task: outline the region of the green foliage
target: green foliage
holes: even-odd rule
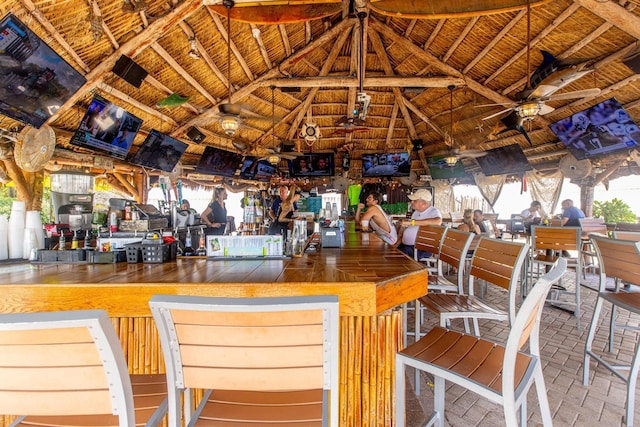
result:
[[[4,185],[5,186],[0,186],[0,215],[5,215],[9,219],[13,203],[16,200],[15,189],[16,188]],[[43,224],[49,223],[53,221],[50,191],[50,186],[45,185],[42,202],[42,209],[40,215]]]
[[[636,216],[632,211],[630,206],[621,200],[615,198],[610,201],[598,202],[600,201],[594,201],[593,217],[602,217],[606,223],[629,222],[634,223],[638,220]]]

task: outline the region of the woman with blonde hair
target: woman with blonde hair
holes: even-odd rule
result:
[[[275,222],[269,230],[269,234],[277,234],[286,235],[286,231],[290,228],[290,223],[293,222],[293,216],[296,209],[296,202],[300,199],[301,193],[300,189],[296,186],[292,185],[286,198],[282,201],[276,214]]]
[[[201,215],[201,219],[207,226],[206,235],[223,235],[225,232],[227,220],[227,212],[225,202],[227,195],[226,189],[223,187],[218,187],[214,189],[211,202]]]
[[[463,213],[463,222],[456,228],[462,231],[471,232],[475,234],[480,234],[481,232],[480,227],[474,222],[473,217],[473,209],[465,209]]]

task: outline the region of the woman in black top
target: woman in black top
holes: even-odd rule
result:
[[[219,187],[214,189],[212,200],[201,216],[202,220],[207,226],[206,235],[222,235],[225,231],[227,219],[227,212],[224,200],[227,198],[227,193],[224,187]]]

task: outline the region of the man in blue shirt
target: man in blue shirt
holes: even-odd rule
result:
[[[582,210],[574,206],[572,199],[565,199],[561,204],[563,210],[562,217],[562,226],[580,226],[579,219],[586,217]]]

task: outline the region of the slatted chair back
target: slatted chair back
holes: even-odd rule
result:
[[[616,222],[615,230],[618,231],[631,231],[640,232],[640,224],[638,223],[632,223],[618,222],[617,224]]]
[[[516,288],[528,250],[528,244],[520,242],[513,242],[481,237],[473,254],[469,276],[469,295],[474,295],[474,280],[481,280],[489,284],[495,285],[508,291],[508,313],[510,325],[514,322],[516,310]]]
[[[612,305],[609,326],[609,356],[613,353],[615,329],[629,329],[637,331],[638,327],[631,323],[625,322],[623,316],[616,316],[617,309],[621,308],[636,316],[640,314],[640,300],[638,292],[632,292],[620,291],[619,285],[623,282],[629,284],[640,285],[640,242],[631,240],[613,239],[598,235],[590,235],[591,239],[595,247],[600,267],[599,290],[585,345],[583,367],[583,385],[589,385],[589,378],[590,362],[592,358],[602,367],[606,368],[626,383],[626,409],[623,421],[627,426],[632,426],[635,415],[635,396],[638,373],[640,372],[640,346],[637,342],[630,362],[627,357],[618,359],[604,356],[600,345],[593,346],[604,302],[608,302]],[[614,279],[615,287],[612,291],[606,287],[608,279]],[[619,324],[616,319],[623,320]]]
[[[606,236],[608,231],[607,227],[602,218],[580,218],[578,220],[580,225],[582,238],[587,238],[590,234],[594,233],[604,235]]]
[[[614,230],[612,234],[614,239],[624,240],[628,240],[637,242],[640,241],[640,232],[636,231],[624,231]]]
[[[154,295],[150,301],[150,306],[160,334],[160,339],[167,367],[167,382],[176,386],[169,389],[169,427],[179,427],[181,420],[180,400],[186,390],[185,401],[190,401],[190,389],[208,389],[194,414],[189,413],[189,407],[184,409],[185,426],[192,425],[199,419],[234,420],[239,423],[267,423],[282,424],[298,422],[308,425],[338,425],[338,300],[336,296],[289,297],[277,298],[219,298],[161,295]]]
[[[532,236],[532,249],[534,252],[540,250],[563,251],[579,251],[581,247],[581,232],[580,227],[556,226],[534,226],[531,228]]]
[[[463,222],[463,214],[460,212],[450,212],[450,213],[451,222],[454,224]]]
[[[465,267],[464,263],[472,241],[475,235],[471,233],[455,229],[448,229],[444,235],[441,242],[439,257],[438,274],[429,284],[429,290],[434,290],[453,291],[463,295]],[[457,278],[455,284],[444,277],[443,263],[455,269]]]
[[[0,314],[0,414],[23,416],[16,425],[114,426],[129,427],[136,425],[136,417],[144,425],[141,412],[135,412],[132,383],[119,339],[106,312],[102,310],[72,311],[19,314]],[[166,380],[163,374],[153,379],[162,383],[151,384],[145,405],[149,409],[163,407],[151,416],[152,422],[148,425],[156,425],[162,421],[166,407]]]
[[[435,255],[439,255],[442,239],[449,227],[438,225],[427,224],[419,227],[419,228],[414,245],[415,250],[420,251],[429,252]]]

